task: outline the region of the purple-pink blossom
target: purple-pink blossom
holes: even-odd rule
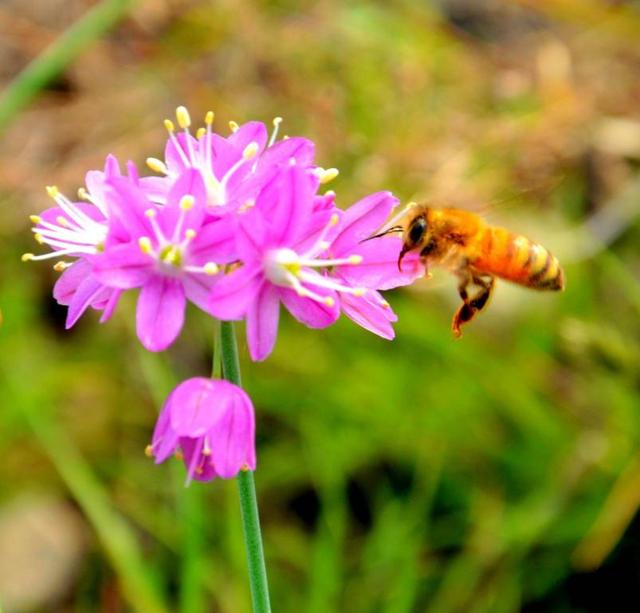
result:
[[[312,328],[323,328],[335,323],[341,312],[374,334],[393,339],[393,323],[397,318],[379,291],[410,283],[424,272],[417,256],[410,253],[401,272],[396,264],[401,245],[398,237],[388,236],[368,242],[364,240],[381,227],[398,201],[388,192],[372,193],[345,211],[336,207],[334,192],[319,193],[319,186],[336,175],[338,171],[315,166],[313,142],[303,138],[277,139],[279,117],[270,136],[261,122],[231,123],[231,135],[224,137],[212,131],[213,113],[207,113],[203,127],[191,135],[191,119],[185,107],[177,107],[176,116],[179,131],[170,120],[165,121],[169,134],[163,161],[150,157],[147,164],[162,176],[141,177],[131,162],[124,177],[114,156],[108,156],[104,171],[89,171],[81,195],[85,202],[72,202],[53,188],[48,188],[57,205],[33,218],[36,238],[53,250],[43,255],[25,254],[24,259],[59,258],[54,268],[62,273],[53,291],[57,301],[68,306],[67,328],[74,324],[88,307],[103,310],[101,321],[110,318],[123,291],[139,290],[135,326],[141,343],[152,352],[165,349],[180,335],[188,300],[214,317],[228,320],[245,319],[249,352],[253,360],[264,360],[275,346],[281,304],[299,321]]]
[[[378,192],[365,197],[353,205],[341,215],[339,230],[327,250],[328,257],[336,261],[348,261],[331,267],[328,276],[342,286],[365,289],[361,292],[339,292],[339,299],[342,312],[362,327],[386,339],[393,339],[395,334],[391,323],[398,320],[388,303],[377,290],[386,290],[409,284],[425,273],[417,253],[407,254],[402,271],[398,271],[397,260],[402,243],[399,237],[387,236],[371,241],[364,241],[381,227],[399,201],[388,192]],[[361,259],[358,264],[352,264],[348,259],[357,256]]]
[[[161,204],[165,202],[168,188],[184,171],[191,169],[197,169],[203,178],[206,189],[206,205],[209,213],[221,216],[244,206],[251,206],[256,195],[278,165],[287,164],[293,159],[299,166],[312,167],[314,163],[314,144],[308,139],[296,137],[277,140],[281,118],[275,118],[273,131],[270,137],[264,124],[255,120],[241,125],[230,122],[231,133],[227,138],[212,131],[214,115],[210,110],[205,117],[205,126],[198,130],[195,137],[190,132],[191,118],[186,108],[181,106],[176,111],[179,132],[171,120],[164,120],[169,136],[165,149],[164,161],[154,158],[147,158],[148,167],[164,176],[143,178],[142,183],[149,196]],[[326,170],[314,167],[314,172],[327,181],[334,176],[334,169]]]
[[[159,351],[168,347],[178,335],[183,325],[187,299],[207,311],[209,292],[215,283],[220,266],[236,259],[232,228],[228,223],[208,217],[206,210],[206,190],[203,179],[197,170],[188,169],[180,175],[169,190],[166,203],[160,206],[151,201],[144,189],[120,178],[113,179],[109,184],[111,188],[107,203],[118,232],[127,234],[127,241],[108,247],[93,258],[94,275],[102,284],[122,290],[140,288],[136,317],[136,330],[141,343],[150,351]]]
[[[47,187],[47,192],[56,205],[30,218],[34,224],[33,231],[37,241],[50,247],[53,251],[40,255],[24,254],[23,261],[57,259],[54,269],[62,274],[54,288],[54,296],[59,303],[68,307],[66,327],[71,328],[88,307],[103,311],[101,323],[110,318],[118,302],[121,290],[102,284],[94,275],[92,261],[94,256],[105,248],[108,232],[108,208],[105,195],[105,183],[117,177],[131,182],[137,175],[132,164],[128,165],[129,177],[122,178],[118,162],[115,157],[110,155],[106,159],[104,171],[89,171],[85,177],[86,187],[79,190],[79,196],[85,201],[71,201],[54,186]],[[72,262],[60,258],[75,258]]]
[[[397,270],[397,260],[400,244],[398,238],[387,238],[368,244],[362,241],[380,227],[397,201],[387,192],[372,194],[343,213],[331,201],[317,197],[318,179],[307,170],[291,163],[258,194],[254,208],[238,216],[237,249],[243,265],[220,280],[211,291],[210,312],[221,319],[246,319],[249,353],[254,360],[264,360],[275,345],[281,303],[299,321],[312,328],[323,328],[335,322],[341,309],[355,322],[385,338],[393,338],[391,323],[397,317],[377,291],[409,283],[423,272],[416,257],[409,261],[403,272]]]
[[[322,269],[342,262],[319,257],[326,249],[328,237],[338,221],[338,215],[325,206],[316,208],[315,195],[319,180],[305,168],[291,164],[282,169],[258,195],[255,206],[237,217],[236,245],[243,266],[223,277],[212,290],[210,300],[210,312],[221,319],[246,319],[249,352],[254,360],[263,360],[271,353],[276,339],[279,318],[280,302],[297,319],[309,327],[322,328],[331,325],[340,316],[336,292],[342,289],[325,275]],[[344,261],[358,262],[359,256]]]
[[[248,395],[239,387],[225,380],[196,377],[180,383],[170,394],[165,402],[156,424],[151,444],[147,449],[147,454],[153,457],[156,463],[161,463],[174,454],[180,454],[187,470],[187,484],[191,479],[210,481],[217,477],[232,478],[241,470],[255,470],[256,465],[255,446],[255,422],[253,405]]]

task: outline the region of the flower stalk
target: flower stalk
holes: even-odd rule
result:
[[[259,515],[253,472],[249,470],[242,470],[237,477],[244,537],[246,550],[253,609],[254,613],[270,613],[271,609],[270,604],[267,578],[260,526]],[[224,378],[235,385],[241,385],[241,381],[237,347],[233,322],[224,321],[220,323],[220,349],[222,365],[222,373]]]

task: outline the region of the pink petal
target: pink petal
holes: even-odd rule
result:
[[[182,281],[186,297],[190,301],[204,311],[209,313],[210,301],[210,296],[211,290],[217,281],[222,279],[222,274],[213,276],[202,274],[187,274],[183,276]]]
[[[88,276],[80,283],[69,304],[65,327],[69,329],[73,326],[90,305],[98,301],[105,298],[105,294],[110,291],[96,279],[92,276]]]
[[[182,132],[175,135],[180,148],[176,147],[174,139],[168,139],[165,149],[165,161],[171,175],[177,175],[190,166],[189,157],[185,152],[188,151],[187,144],[187,138],[196,152],[198,145],[198,141],[191,135],[188,136]],[[188,162],[185,164],[185,157]],[[181,155],[180,151],[184,152]]]
[[[384,290],[409,284],[424,274],[424,269],[416,254],[408,254],[402,262],[402,271],[398,270],[397,260],[402,244],[401,239],[394,237],[386,237],[358,244],[350,251],[341,255],[345,256],[355,254],[362,256],[363,260],[359,265],[342,265],[336,268],[338,274],[346,280],[349,285]]]
[[[221,320],[237,320],[242,318],[254,302],[259,291],[264,283],[264,276],[260,267],[253,265],[246,265],[239,269],[222,277],[214,286],[211,292],[208,308],[208,312]]]
[[[224,138],[219,135],[214,133],[211,138],[212,144],[212,169],[216,179],[221,180],[235,163],[242,158],[242,149],[232,144],[229,140]]]
[[[183,438],[181,439],[181,444],[183,448],[183,457],[184,463],[187,469],[187,477],[185,482],[185,486],[188,486],[193,478],[202,470],[201,467],[204,462],[205,458],[202,452],[203,451],[204,441],[202,437],[194,438]],[[186,448],[187,452],[188,453],[184,454],[184,449]]]
[[[152,176],[150,177],[142,177],[138,182],[140,187],[148,199],[156,203],[166,203],[169,188],[171,184],[167,177],[156,177]]]
[[[129,237],[135,238],[153,234],[148,218],[145,213],[150,208],[154,206],[148,199],[140,188],[134,185],[127,178],[117,177],[112,179],[107,183],[106,194],[109,222],[120,236],[124,229]]]
[[[329,296],[333,298],[335,302],[333,306],[329,306],[307,297],[300,296],[293,290],[286,288],[280,289],[280,296],[287,310],[300,322],[311,328],[324,328],[333,324],[338,318],[340,312],[336,293],[322,288],[313,287],[314,292],[324,296]]]
[[[268,136],[266,128],[262,122],[250,121],[240,126],[238,130],[230,135],[227,140],[242,152],[247,146],[253,142],[258,143],[258,152],[261,152],[266,144]]]
[[[183,437],[180,437],[179,442],[183,456],[185,466],[188,472],[187,485],[192,480],[207,482],[214,479],[218,476],[213,463],[212,456],[203,455],[203,440]]]
[[[239,258],[244,262],[260,260],[266,248],[273,243],[269,231],[263,212],[256,207],[246,213],[241,214],[237,217],[238,223],[236,231],[236,245]]]
[[[317,179],[306,169],[293,164],[283,169],[274,180],[266,186],[257,199],[256,208],[260,210],[269,224],[273,238],[276,244],[283,245],[292,245],[306,230],[313,206],[315,191],[318,185]]]
[[[104,308],[103,313],[100,319],[100,323],[104,323],[110,319],[114,312],[117,305],[122,294],[122,290],[111,289],[111,293],[108,299],[107,303]]]
[[[208,223],[199,229],[196,236],[191,242],[189,248],[189,260],[195,264],[203,265],[210,261],[219,264],[225,264],[230,263],[238,259],[236,247],[236,225],[231,219],[223,218]]]
[[[136,323],[137,335],[144,347],[151,351],[160,351],[165,349],[176,339],[183,325],[186,302],[184,291],[182,285],[178,279],[158,276],[153,276],[142,288],[138,299],[136,315]]]
[[[331,250],[334,256],[341,256],[352,250],[364,239],[370,236],[384,224],[391,211],[398,201],[390,192],[378,192],[367,196],[356,203],[346,210],[342,219],[340,233],[331,246]]]
[[[246,327],[247,341],[251,358],[255,361],[262,361],[270,354],[275,344],[279,317],[279,301],[277,289],[271,283],[264,283],[260,289],[256,298],[250,306],[246,315],[247,322]]]
[[[151,273],[154,260],[149,255],[142,252],[137,244],[128,243],[114,246],[109,248],[103,253],[94,256],[93,260],[95,277],[106,286],[122,289],[129,289],[142,286],[147,282]]]
[[[229,397],[229,402],[221,418],[209,432],[209,436],[213,453],[212,457],[216,472],[223,478],[232,478],[245,466],[251,469],[255,469],[255,422],[253,406],[247,394],[241,389],[235,386]]]
[[[295,159],[297,164],[301,166],[309,166],[313,164],[315,151],[314,143],[308,139],[297,137],[293,137],[288,139],[279,141],[264,151],[259,161],[259,169],[271,165],[289,163],[290,159]]]
[[[204,218],[207,197],[205,184],[199,171],[191,168],[183,171],[171,187],[167,196],[167,201],[165,205],[158,209],[158,219],[165,236],[172,239],[179,217],[183,217],[182,230],[177,240],[182,240],[187,229],[199,230]],[[187,211],[182,211],[180,207],[181,199],[187,195],[193,196],[195,203],[193,207]]]
[[[367,296],[358,297],[345,293],[341,295],[341,304],[344,314],[354,321],[354,322],[377,335],[389,340],[393,339],[395,335],[391,322],[398,320],[394,312],[388,307],[384,307],[375,300]]]
[[[167,459],[176,449],[178,437],[171,427],[170,410],[172,394],[170,394],[165,403],[157,420],[152,439],[152,449],[156,465]]]
[[[223,382],[201,377],[193,377],[179,384],[172,392],[170,405],[171,427],[178,435],[194,438],[202,436],[220,419],[228,408],[229,402],[229,392]]]
[[[80,259],[63,272],[55,284],[53,290],[53,295],[57,302],[62,305],[69,305],[77,289],[82,282],[92,274],[92,268],[90,263],[84,259]]]

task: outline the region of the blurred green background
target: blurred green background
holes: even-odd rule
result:
[[[640,611],[640,453],[640,335],[640,228],[636,220],[640,199],[640,2],[594,0],[444,0],[428,2],[120,0],[7,0],[0,5],[0,81],[7,88],[0,104],[0,451],[0,599],[5,611],[249,611],[249,596],[235,482],[183,485],[184,471],[178,461],[155,467],[144,454],[161,401],[176,380],[209,372],[213,331],[211,320],[192,309],[180,340],[164,355],[145,354],[134,338],[132,296],[105,327],[89,312],[72,331],[64,332],[64,310],[50,298],[56,275],[48,264],[21,264],[19,255],[33,249],[27,216],[49,206],[43,186],[54,183],[71,196],[90,168],[100,168],[108,152],[142,165],[147,155],[160,156],[165,136],[161,120],[185,103],[196,118],[213,108],[222,133],[228,122],[284,116],[284,133],[309,136],[318,143],[318,164],[342,170],[333,187],[343,208],[372,190],[391,189],[404,201],[419,200],[470,208],[542,242],[562,259],[568,281],[564,294],[537,293],[500,284],[489,309],[454,342],[449,322],[457,301],[454,278],[442,274],[386,296],[400,317],[395,342],[382,341],[345,320],[325,332],[310,331],[284,316],[276,351],[264,364],[250,364],[241,335],[243,380],[256,405],[258,424],[258,490],[274,611],[286,612],[387,612]],[[21,73],[38,56],[41,63]]]

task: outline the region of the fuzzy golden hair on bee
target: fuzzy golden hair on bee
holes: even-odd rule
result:
[[[485,222],[483,218],[472,212],[455,208],[440,208],[414,203],[400,217],[393,220],[391,226],[364,240],[369,240],[395,233],[402,233],[402,245],[398,258],[398,267],[401,271],[403,258],[409,253],[417,251],[427,271],[433,266],[442,266],[458,278],[458,291],[463,303],[453,316],[452,329],[456,337],[461,337],[461,327],[470,321],[487,306],[497,278],[531,289],[554,291],[563,290],[565,283],[564,273],[557,259],[546,248],[524,236]]]

